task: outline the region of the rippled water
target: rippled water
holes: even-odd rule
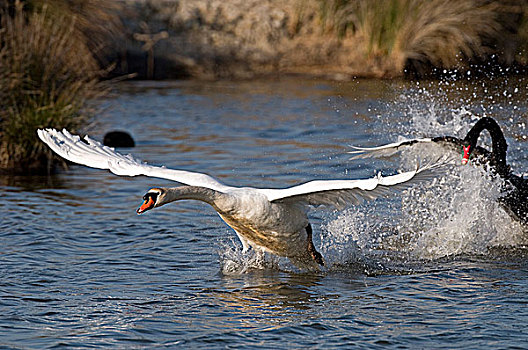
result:
[[[134,212],[147,188],[171,184],[159,179],[117,177],[104,171],[74,166],[51,177],[1,177],[0,270],[0,348],[7,348],[325,348],[525,348],[528,337],[528,265],[527,232],[506,214],[496,201],[500,182],[476,167],[452,167],[444,177],[396,195],[342,211],[311,211],[315,244],[330,265],[321,273],[300,273],[284,259],[273,265],[261,265],[244,255],[233,231],[205,203],[181,202],[138,216]],[[125,151],[151,163],[210,173],[229,185],[279,187],[314,179],[371,177],[377,169],[387,174],[413,165],[416,154],[409,153],[386,160],[349,160],[348,145],[378,145],[404,137],[450,135],[463,137],[479,115],[492,115],[503,125],[509,144],[508,162],[520,173],[528,171],[528,118],[527,81],[522,79],[434,83],[393,82],[360,80],[346,84],[288,78],[280,81],[132,83],[122,84],[89,133],[98,140],[110,129],[127,129],[135,138],[138,147]],[[430,149],[417,156],[433,157],[440,150]]]

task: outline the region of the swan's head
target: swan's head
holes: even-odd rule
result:
[[[472,149],[471,150],[471,145],[466,145],[468,146],[463,146],[463,153],[462,162],[461,160],[462,165],[466,165],[469,161]]]
[[[148,210],[152,209],[161,205],[161,198],[164,194],[164,190],[159,188],[151,188],[143,197],[144,202],[143,203],[137,210],[137,214],[141,214]]]

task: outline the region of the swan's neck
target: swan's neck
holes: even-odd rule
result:
[[[470,145],[470,153],[475,149],[479,136],[483,130],[488,130],[492,139],[492,156],[495,167],[496,166],[499,173],[506,172],[508,168],[506,164],[506,159],[507,143],[500,127],[494,119],[488,117],[484,117],[479,120],[467,134],[464,140],[465,146]]]
[[[197,186],[180,186],[182,187],[163,188],[163,193],[160,197],[158,201],[157,206],[159,206],[170,203],[175,201],[184,200],[196,200],[204,202],[209,204],[216,208],[215,201],[221,193],[217,191],[208,188]]]

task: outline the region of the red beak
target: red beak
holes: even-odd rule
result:
[[[469,154],[470,149],[470,145],[466,146],[468,147],[464,146],[463,149],[464,152],[462,160],[462,165],[466,165],[469,161],[470,153]]]

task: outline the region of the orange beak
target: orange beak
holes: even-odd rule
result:
[[[150,195],[144,202],[137,210],[137,214],[141,214],[146,211],[151,209],[154,207],[155,203],[152,197]]]
[[[469,153],[470,149],[470,145],[466,146],[468,147],[464,146],[463,149],[464,152],[462,160],[462,165],[466,165],[469,161],[470,154]]]

